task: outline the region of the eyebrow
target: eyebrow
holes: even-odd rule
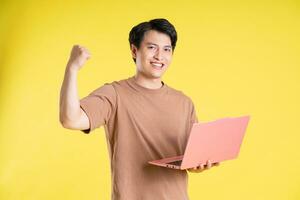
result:
[[[145,43],[148,45],[153,45],[157,46],[159,45],[149,42]],[[171,45],[167,45],[163,47],[167,47],[172,48],[172,46]]]

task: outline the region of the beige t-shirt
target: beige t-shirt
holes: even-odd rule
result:
[[[87,96],[80,100],[80,106],[86,113],[90,121],[90,129],[82,131],[88,133],[96,128],[104,125],[109,152],[111,168],[112,188],[112,200],[185,200],[189,199],[187,190],[188,182],[188,173],[184,170],[178,170],[154,166],[147,163],[149,161],[174,156],[183,155],[189,134],[193,123],[198,121],[193,103],[190,98],[185,95],[180,91],[174,89],[168,86],[163,82],[163,86],[158,89],[148,89],[137,84],[133,76],[126,79],[105,84],[92,92]]]

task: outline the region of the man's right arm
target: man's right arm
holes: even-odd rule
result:
[[[85,130],[90,128],[90,124],[89,119],[85,112],[84,112],[80,106],[80,104],[77,87],[77,75],[79,70],[90,56],[89,52],[85,48],[78,45],[74,45],[72,49],[71,55],[65,70],[65,73],[63,82],[60,93],[60,102],[59,119],[62,126],[69,129],[80,130]]]

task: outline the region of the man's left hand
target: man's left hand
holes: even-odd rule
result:
[[[210,160],[208,160],[206,165],[202,164],[201,164],[197,167],[192,168],[188,169],[189,172],[198,173],[199,173],[205,170],[209,169],[214,166],[219,166],[220,164],[219,162],[213,163],[212,164]]]

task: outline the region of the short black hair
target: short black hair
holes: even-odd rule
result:
[[[177,39],[177,33],[174,26],[166,19],[162,18],[156,18],[158,19],[153,19],[149,21],[140,23],[132,28],[129,34],[129,38],[130,48],[132,43],[134,45],[139,49],[141,43],[146,32],[151,30],[155,30],[159,32],[167,34],[170,38],[173,52],[174,50],[176,45]],[[136,62],[136,58],[133,58],[134,62]]]

